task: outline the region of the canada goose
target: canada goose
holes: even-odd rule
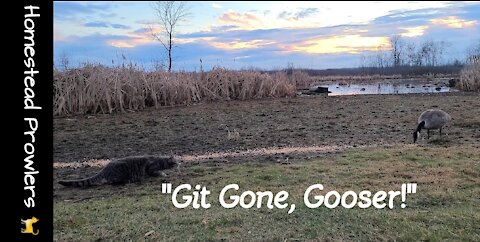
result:
[[[425,111],[419,116],[418,121],[418,125],[416,130],[413,134],[414,142],[415,143],[420,133],[421,129],[427,129],[427,136],[429,139],[429,131],[432,129],[439,129],[440,137],[441,135],[442,127],[448,122],[451,120],[451,116],[447,113],[439,109],[430,109]]]

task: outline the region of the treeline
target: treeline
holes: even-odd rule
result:
[[[392,67],[394,66],[386,67],[363,67],[353,68],[331,69],[320,70],[310,69],[295,69],[304,72],[312,76],[348,76],[371,75],[400,75],[405,77],[410,76],[437,75],[458,75],[462,69],[464,65],[462,64],[450,64],[452,65],[430,66],[404,66]]]
[[[445,59],[451,45],[450,42],[429,40],[421,42],[417,42],[409,41],[397,35],[391,37],[389,41],[389,47],[385,48],[381,46],[377,47],[377,51],[371,52],[369,55],[361,55],[360,66],[356,68],[328,69],[323,70],[307,69],[296,69],[307,73],[311,76],[346,76],[369,75],[400,75],[404,77],[415,76],[435,75],[458,76],[464,67],[480,61],[480,39],[474,47],[466,49],[467,56],[459,60],[455,60],[448,62]],[[288,72],[293,67],[289,66],[285,70]]]
[[[396,67],[408,66],[411,67],[433,67],[447,64],[444,59],[447,49],[451,46],[450,42],[429,40],[418,43],[412,41],[408,41],[397,35],[390,37],[389,44],[389,48],[385,49],[380,46],[378,47],[376,52],[370,55],[362,56],[361,67],[373,67],[377,68]],[[461,61],[458,60],[453,63],[447,63],[455,66],[462,65]]]

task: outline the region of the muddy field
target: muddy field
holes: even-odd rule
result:
[[[365,95],[330,97],[324,96],[248,101],[238,101],[207,103],[186,107],[172,107],[133,113],[58,118],[54,119],[54,162],[68,162],[119,157],[134,155],[157,154],[191,155],[232,150],[242,150],[267,147],[342,145],[354,146],[371,145],[381,145],[412,142],[412,133],[416,126],[416,119],[423,110],[430,108],[440,108],[451,114],[453,122],[445,128],[446,138],[442,140],[441,145],[447,145],[480,142],[480,94],[460,93],[442,94],[378,95]],[[427,140],[420,140],[419,144],[425,144]]]

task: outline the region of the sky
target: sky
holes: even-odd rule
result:
[[[389,48],[389,38],[394,35],[400,35],[405,42],[418,44],[427,41],[445,41],[448,45],[443,62],[465,59],[468,49],[480,41],[480,2],[425,2],[405,1],[401,2],[187,2],[189,17],[179,24],[174,35],[173,70],[199,71],[201,62],[205,71],[217,66],[233,69],[252,68],[268,69],[280,69],[292,65],[297,68],[321,69],[359,67],[365,59]],[[166,53],[162,45],[152,37],[152,32],[159,33],[162,29],[154,9],[154,2],[61,2],[55,1],[54,6],[54,63],[59,67],[62,59],[68,59],[69,66],[76,66],[86,63],[100,63],[106,65],[118,65],[124,62],[131,62],[147,69],[166,62]]]

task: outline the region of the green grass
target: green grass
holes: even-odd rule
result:
[[[142,185],[131,184],[121,188],[108,186],[98,190],[98,197],[78,202],[56,200],[54,207],[54,236],[56,241],[144,241],[183,241],[254,240],[258,241],[325,240],[358,240],[365,241],[380,240],[415,241],[421,240],[438,241],[480,241],[480,200],[480,151],[469,147],[434,148],[406,145],[388,148],[364,149],[351,150],[321,159],[297,162],[293,164],[262,164],[252,161],[241,164],[200,164],[184,168],[181,174],[171,177],[174,187],[184,183],[206,185],[212,193],[209,200],[213,207],[207,209],[177,209],[171,204],[170,197],[160,193],[161,182],[152,178]],[[303,193],[310,184],[323,183],[326,190],[344,191],[349,190],[359,191],[364,189],[373,191],[384,190],[400,190],[401,183],[418,182],[417,193],[407,196],[407,207],[402,210],[397,202],[395,209],[347,209],[343,208],[327,209],[323,206],[316,209],[308,209],[303,203]],[[274,192],[285,190],[290,194],[288,202],[296,204],[296,210],[291,214],[287,214],[287,209],[247,208],[223,209],[218,202],[218,193],[226,184],[239,183],[240,192],[246,190],[259,191],[270,190]],[[79,197],[87,190],[78,190]],[[143,236],[150,231],[155,231],[148,236]],[[106,192],[115,195],[102,196]]]

